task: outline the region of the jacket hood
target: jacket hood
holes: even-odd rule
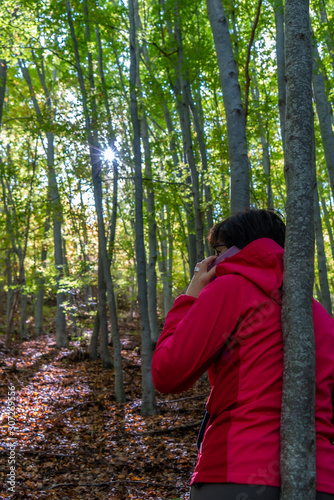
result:
[[[268,296],[281,303],[281,294],[280,290],[283,280],[283,258],[284,252],[283,248],[270,238],[262,238],[253,241],[232,257],[228,257],[218,264],[216,268],[216,276],[219,277],[228,274],[238,274],[248,279],[261,288]]]

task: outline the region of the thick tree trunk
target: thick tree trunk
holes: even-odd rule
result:
[[[311,79],[312,75],[312,60],[309,21],[309,7],[308,0],[286,0],[285,7],[286,49],[286,84],[287,100],[285,170],[287,182],[287,200],[286,204],[287,224],[284,263],[283,299],[282,318],[284,357],[281,429],[281,500],[314,500],[316,485],[315,450],[315,350],[312,305],[314,274],[314,226],[313,199],[314,179],[312,167],[312,140],[313,120]]]
[[[217,56],[221,86],[222,90],[226,115],[231,183],[231,211],[232,213],[249,208],[250,200],[250,190],[249,186],[250,178],[244,113],[241,96],[240,86],[238,80],[238,72],[236,63],[234,58],[231,40],[229,32],[228,24],[223,7],[222,0],[206,0],[209,20],[211,25]]]
[[[142,354],[141,358],[142,372],[142,415],[150,415],[154,414],[156,410],[155,403],[155,392],[151,374],[152,348],[148,308],[146,274],[146,263],[143,228],[143,195],[140,146],[140,123],[138,117],[138,109],[136,87],[137,64],[136,49],[135,7],[133,3],[137,0],[129,0],[130,40],[130,94],[131,102],[130,107],[133,130],[133,147],[135,166],[135,201],[136,223],[135,229],[136,239],[137,272],[138,292],[138,298],[142,336]]]

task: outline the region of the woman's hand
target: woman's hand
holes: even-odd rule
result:
[[[215,266],[208,271],[207,270],[208,265],[214,260],[215,260],[216,256],[211,256],[196,264],[193,277],[187,289],[186,294],[187,295],[197,298],[202,289],[208,284],[209,284],[213,277],[215,276],[216,266]]]

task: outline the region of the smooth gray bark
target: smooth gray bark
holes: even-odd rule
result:
[[[173,254],[173,236],[169,211],[167,207],[163,206],[160,213],[160,219],[161,221],[159,230],[161,251],[159,257],[159,268],[163,284],[163,304],[164,316],[165,318],[172,306],[172,276]]]
[[[177,62],[173,65],[175,75],[174,82],[171,77],[168,69],[167,69],[169,81],[176,100],[176,105],[179,118],[182,136],[183,154],[183,160],[184,164],[188,165],[190,170],[189,183],[192,189],[192,198],[191,203],[187,204],[190,226],[188,226],[188,237],[189,249],[193,244],[193,240],[195,240],[196,257],[194,263],[201,261],[204,257],[203,228],[201,206],[201,196],[198,171],[194,154],[190,113],[190,107],[188,87],[190,86],[189,77],[184,58],[182,33],[179,0],[174,0],[172,13],[173,15],[174,28],[172,30],[172,23],[167,20],[167,29],[170,37],[177,46]],[[189,256],[191,273],[193,268],[192,263],[192,255]],[[164,0],[162,2],[166,15],[168,10]],[[189,213],[191,208],[193,215]]]
[[[5,95],[6,86],[7,74],[7,67],[6,60],[2,59],[0,59],[0,130],[1,132],[2,124],[2,118],[3,110]]]
[[[187,230],[186,234],[188,250],[189,268],[189,273],[191,277],[194,268],[197,262],[197,258],[196,239],[194,217],[193,212],[192,205],[189,199],[191,197],[185,194],[184,199],[184,204],[186,213],[187,221]],[[177,152],[177,144],[176,139],[174,135],[174,129],[172,120],[168,106],[165,100],[164,102],[164,116],[166,123],[170,139],[169,144],[169,148],[172,155],[175,171],[179,171],[179,160]],[[179,116],[181,125],[182,127],[182,121],[180,115],[180,109]]]
[[[148,254],[147,271],[148,311],[150,324],[151,338],[152,342],[157,342],[159,335],[159,326],[157,310],[157,275],[156,271],[157,261],[157,228],[155,212],[155,201],[154,186],[152,181],[153,175],[152,168],[151,149],[149,137],[149,131],[145,107],[143,103],[143,97],[139,67],[139,63],[137,65],[137,83],[138,95],[140,103],[140,129],[144,152],[146,195],[146,202],[148,225]],[[138,3],[135,1],[135,19],[137,32],[143,27],[142,26],[138,11]],[[138,61],[140,56],[140,52],[146,52],[144,47],[137,46],[136,56]]]
[[[45,278],[43,275],[38,278],[38,287],[36,304],[35,313],[35,335],[39,336],[45,333],[43,325],[43,311],[44,301],[45,287],[44,289],[45,282]],[[47,248],[46,239],[51,227],[50,220],[49,210],[47,210],[47,215],[44,224],[44,235],[42,244],[41,259],[41,266],[43,270],[46,264],[47,252]]]
[[[314,275],[314,223],[313,200],[314,179],[312,165],[313,112],[312,107],[312,59],[309,20],[309,5],[307,0],[286,0],[285,6],[286,50],[286,95],[287,96],[285,170],[287,185],[287,199],[286,203],[287,225],[284,261],[283,296],[282,319],[284,362],[281,425],[281,500],[314,500],[316,487],[315,438],[315,349],[312,306]]]
[[[203,229],[201,207],[201,197],[198,172],[193,149],[193,143],[191,129],[190,110],[190,106],[188,86],[190,85],[189,78],[185,69],[184,64],[183,45],[180,14],[179,9],[179,2],[175,1],[175,23],[174,28],[178,49],[178,64],[176,70],[176,81],[173,89],[176,97],[176,101],[182,133],[182,137],[184,157],[184,162],[189,165],[192,189],[192,196],[194,216],[194,220],[196,243],[196,258],[199,263],[204,257]]]
[[[56,280],[57,284],[57,308],[55,321],[56,327],[56,342],[58,348],[67,347],[68,345],[68,338],[66,330],[66,319],[63,305],[66,299],[65,292],[59,291],[60,287],[60,283],[64,275],[63,263],[62,236],[62,210],[55,170],[54,165],[54,136],[52,132],[47,132],[47,152],[48,174],[49,199],[51,200],[51,207],[53,218],[54,257],[55,265],[57,272],[57,276]]]
[[[98,277],[98,305],[99,327],[101,336],[100,351],[103,367],[107,369],[109,368],[113,368],[113,363],[110,355],[108,341],[108,331],[107,308],[107,289],[103,269],[103,262],[102,257],[99,258]],[[94,350],[94,343],[92,346]]]
[[[234,213],[249,208],[250,200],[250,189],[249,184],[250,180],[249,163],[247,151],[247,144],[244,112],[242,103],[240,87],[238,79],[238,71],[233,52],[231,40],[227,20],[222,2],[222,0],[206,0],[209,20],[211,25],[217,56],[221,86],[223,95],[226,116],[227,130],[227,136],[229,155],[231,183],[230,189],[231,195],[231,212]]]
[[[317,112],[324,152],[326,164],[329,175],[332,192],[334,196],[334,135],[332,127],[332,118],[331,107],[328,101],[326,93],[324,78],[319,66],[320,58],[316,44],[316,42],[313,38],[313,86]]]
[[[285,70],[285,54],[284,15],[283,0],[274,0],[275,21],[276,33],[276,48],[277,70],[278,89],[279,101],[279,112],[283,149],[283,153],[285,150],[285,124],[286,102]]]
[[[97,310],[94,321],[92,336],[91,335],[89,350],[89,359],[93,361],[97,360],[98,356],[98,343],[100,328],[100,318],[99,311]]]
[[[99,322],[101,330],[101,357],[105,368],[113,366],[109,355],[108,338],[108,326],[106,310],[106,287],[103,275],[103,269],[99,270],[100,275],[99,296]],[[97,25],[95,30],[98,46],[98,60],[99,70],[102,86],[104,105],[107,117],[108,125],[108,145],[111,150],[115,151],[115,134],[113,126],[104,73],[103,54],[99,28]],[[118,203],[118,167],[117,160],[115,157],[112,162],[113,178],[112,207],[112,211],[109,226],[108,252],[109,262],[113,259],[116,230]],[[90,39],[89,33],[87,33],[88,39]],[[102,256],[100,256],[100,261],[102,260]],[[88,27],[88,18],[87,25]]]
[[[334,54],[333,37],[329,27],[329,25],[326,7],[325,0],[320,0],[319,3],[319,11],[317,10],[319,12],[320,16],[320,22],[325,25],[325,41],[328,52],[331,56],[333,70],[334,68]]]
[[[333,232],[329,215],[328,211],[324,197],[321,196],[321,203],[324,215],[325,221],[326,226],[330,241],[332,256],[334,260],[334,241]]]
[[[332,311],[331,298],[328,281],[327,266],[325,249],[321,217],[319,202],[319,195],[318,190],[316,187],[314,190],[314,207],[315,229],[316,241],[317,253],[318,271],[320,290],[321,294],[321,298],[320,302],[330,315],[332,315]]]
[[[208,173],[208,166],[206,146],[204,133],[203,118],[201,111],[201,100],[200,91],[199,89],[198,104],[199,110],[197,110],[192,94],[190,84],[187,87],[189,104],[192,115],[197,137],[202,163],[202,170],[204,174],[204,181],[205,209],[207,225],[207,231],[213,226],[213,216],[212,203],[211,190],[209,182]]]
[[[253,100],[255,104],[255,108],[257,112],[257,117],[259,125],[261,135],[262,153],[262,161],[264,172],[267,182],[266,188],[267,204],[267,208],[273,208],[273,196],[271,184],[271,166],[270,157],[269,142],[269,138],[268,119],[265,125],[263,123],[261,113],[259,109],[259,101],[260,95],[259,90],[256,79],[255,80],[256,87],[252,90],[252,94]]]
[[[136,219],[135,224],[136,246],[137,269],[138,299],[142,337],[142,353],[141,357],[142,379],[142,406],[141,411],[143,415],[151,415],[156,412],[155,395],[151,371],[152,355],[152,347],[150,325],[148,311],[147,288],[146,275],[146,261],[144,240],[143,215],[143,192],[141,162],[140,137],[140,124],[138,116],[138,108],[136,82],[138,59],[137,61],[136,46],[137,42],[136,35],[135,10],[134,0],[129,0],[130,40],[130,105],[131,119],[133,130],[133,149],[135,168],[135,207]]]

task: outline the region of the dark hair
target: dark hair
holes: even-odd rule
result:
[[[279,215],[273,211],[261,209],[250,209],[250,210],[238,213],[229,217],[223,221],[213,226],[209,233],[208,240],[210,247],[223,242],[228,248],[235,246],[241,249],[253,241],[260,238],[270,238],[284,248],[285,232],[285,224]]]

